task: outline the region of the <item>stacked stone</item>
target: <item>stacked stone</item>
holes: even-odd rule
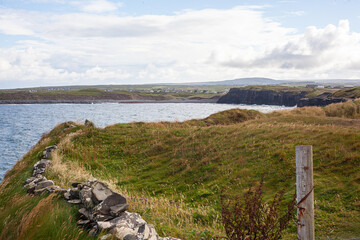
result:
[[[60,187],[55,185],[53,181],[45,179],[47,178],[43,176],[47,168],[51,163],[50,159],[51,157],[51,152],[55,150],[57,146],[53,145],[46,148],[45,149],[43,153],[43,158],[34,165],[34,168],[32,176],[25,181],[25,186],[23,187],[27,188],[27,192],[30,194],[34,194],[36,195],[40,194],[45,191],[49,192],[49,193],[66,191],[66,190]]]
[[[73,183],[71,189],[68,189],[64,196],[67,201],[72,204],[78,204],[82,207],[79,210],[81,217],[77,224],[90,228],[90,235],[95,235],[101,231],[108,231],[111,233],[105,236],[101,239],[106,239],[114,236],[119,239],[124,240],[176,240],[176,238],[166,237],[168,238],[160,238],[152,225],[146,223],[139,214],[127,212],[128,206],[126,199],[121,195],[114,192],[105,184],[94,179],[89,179],[88,183]]]
[[[90,179],[85,183],[72,183],[72,188],[64,189],[55,185],[53,181],[47,179],[43,175],[48,167],[52,164],[50,160],[52,151],[56,150],[56,144],[45,148],[43,154],[43,158],[34,165],[33,177],[28,178],[25,182],[25,186],[29,194],[40,194],[46,191],[50,193],[59,192],[64,194],[64,198],[71,204],[75,204],[80,206],[79,212],[81,217],[77,224],[86,227],[90,229],[89,234],[95,236],[101,231],[111,232],[100,239],[105,239],[115,237],[121,240],[181,240],[173,237],[159,237],[153,225],[146,223],[138,213],[132,213],[127,211],[128,205],[125,197],[111,190],[106,184],[94,179]]]

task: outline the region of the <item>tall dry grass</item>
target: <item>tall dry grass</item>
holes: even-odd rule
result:
[[[67,149],[71,149],[73,147],[73,143],[71,141],[72,138],[81,134],[82,134],[82,130],[69,134],[61,140],[58,146],[57,150],[52,153],[52,163],[48,173],[52,179],[56,180],[56,184],[65,187],[70,186],[72,182],[86,182],[89,178],[93,178],[92,174],[86,171],[84,167],[79,165],[77,162],[67,161],[62,156],[61,152]]]
[[[199,232],[209,231],[215,232],[219,235],[224,235],[221,223],[221,216],[219,212],[208,206],[200,206],[192,207],[184,201],[184,196],[174,196],[174,200],[163,197],[153,197],[149,192],[130,192],[116,184],[116,179],[103,178],[100,176],[95,176],[98,180],[103,182],[109,186],[113,191],[120,193],[126,197],[130,206],[130,211],[139,212],[147,222],[153,224],[160,234],[168,229],[168,226],[174,226],[173,232],[176,231],[178,237],[183,237],[182,232],[185,232],[185,229],[193,229]],[[73,148],[72,138],[85,133],[81,130],[68,135],[61,140],[57,149],[52,154],[52,164],[49,173],[49,178],[54,179],[57,184],[63,187],[70,186],[72,182],[85,182],[90,178],[94,177],[86,168],[73,161],[68,161],[63,158],[62,152]],[[211,216],[211,219],[205,219],[207,216]],[[166,127],[166,123],[162,126]]]
[[[36,206],[27,214],[24,214],[18,227],[17,239],[26,239],[28,234],[30,230],[31,231],[34,226],[33,226],[36,221],[36,219],[51,209],[53,205],[52,204],[53,199],[56,195],[52,194],[47,197],[40,200]]]
[[[360,114],[360,99],[356,99],[356,100],[344,102],[345,103],[331,104],[327,106],[323,108],[326,114],[326,116],[333,117],[355,118],[358,118]]]

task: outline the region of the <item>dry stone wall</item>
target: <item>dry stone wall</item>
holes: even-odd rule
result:
[[[153,225],[149,224],[137,213],[132,213],[127,211],[129,206],[125,197],[120,194],[113,191],[105,184],[95,179],[90,179],[85,183],[72,183],[72,188],[65,189],[55,185],[53,181],[47,179],[43,175],[48,167],[51,165],[51,154],[57,147],[55,145],[44,148],[43,159],[37,162],[34,166],[33,175],[25,181],[25,187],[28,193],[36,195],[46,192],[51,193],[58,193],[63,194],[65,200],[70,204],[74,204],[79,206],[80,219],[77,224],[88,229],[91,236],[95,236],[102,231],[110,232],[100,239],[107,239],[115,236],[117,238],[121,240],[181,240],[173,237],[160,237],[157,233]]]

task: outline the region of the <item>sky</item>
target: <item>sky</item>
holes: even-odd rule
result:
[[[360,0],[276,0],[272,1],[252,0],[123,0],[0,0],[0,89],[46,86],[79,85],[171,83],[214,81],[253,77],[264,77],[282,80],[352,79],[360,79]]]

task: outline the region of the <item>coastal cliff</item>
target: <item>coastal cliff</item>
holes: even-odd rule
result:
[[[339,97],[333,97],[331,93],[325,93],[318,96],[310,98],[302,98],[298,101],[297,105],[298,107],[315,106],[326,106],[330,104],[337,103],[345,102],[349,100],[350,99]]]
[[[219,98],[218,103],[241,104],[257,104],[259,105],[264,104],[269,105],[292,106],[302,107],[309,106],[324,106],[335,103],[345,102],[349,100],[349,98],[343,97],[338,97],[329,92],[324,92],[320,94],[311,97],[307,97],[308,95],[319,94],[312,89],[306,88],[281,88],[277,89],[276,87],[270,88],[272,87],[267,86],[268,89],[264,88],[255,87],[241,88],[231,88],[229,92],[225,95]]]
[[[249,89],[235,88],[231,88],[229,92],[218,100],[218,103],[244,104],[255,104],[262,105],[260,104],[272,105],[276,105],[293,106],[297,105],[298,101],[305,96],[309,92],[305,91],[286,91],[280,90],[282,91],[269,90]]]

